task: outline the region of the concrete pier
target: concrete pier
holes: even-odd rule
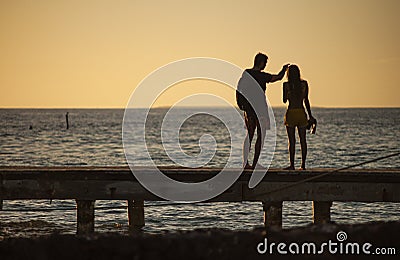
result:
[[[273,227],[281,229],[282,227],[282,209],[283,203],[284,202],[281,201],[277,202],[263,202],[264,220],[264,226],[268,228],[269,227]]]
[[[208,202],[230,202],[257,201],[263,203],[264,217],[264,223],[266,227],[282,227],[282,209],[283,201],[313,201],[313,223],[325,223],[330,221],[330,209],[334,201],[381,202],[400,202],[400,169],[362,169],[341,171],[326,175],[335,169],[325,169],[321,168],[298,172],[279,169],[269,169],[263,180],[255,188],[249,189],[248,184],[252,171],[246,170],[232,186],[224,192]],[[94,206],[96,200],[121,200],[128,201],[128,218],[130,229],[137,230],[145,226],[144,201],[164,201],[147,190],[136,180],[128,167],[0,167],[0,210],[3,200],[40,199],[50,200],[75,199],[77,206],[77,234],[86,234],[94,231]],[[199,182],[212,178],[222,170],[217,168],[201,168],[197,169],[164,167],[159,169],[167,176],[173,179],[186,182]],[[150,168],[142,167],[137,169],[152,173]],[[319,175],[324,175],[319,178],[313,178]]]
[[[128,221],[130,230],[134,231],[140,229],[145,226],[144,209],[144,201],[142,200],[137,200],[131,201],[133,200],[128,200]]]
[[[93,233],[94,231],[94,211],[95,201],[93,200],[76,200],[77,208],[77,234],[83,235],[86,234]]]
[[[313,201],[312,208],[313,206],[313,223],[317,224],[321,224],[328,223],[331,221],[330,213],[330,209],[332,205],[332,203],[331,201],[325,202],[327,201]]]

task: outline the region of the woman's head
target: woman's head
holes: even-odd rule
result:
[[[301,81],[301,77],[299,67],[296,65],[290,65],[288,69],[287,76],[289,82],[297,82]]]

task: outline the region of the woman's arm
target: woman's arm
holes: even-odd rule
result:
[[[312,118],[313,118],[311,111],[311,109],[309,99],[308,97],[309,91],[308,83],[306,81],[306,85],[305,96],[304,101],[307,111],[309,117]]]
[[[288,98],[287,97],[287,91],[288,93],[287,87],[287,83],[285,83],[287,82],[283,83],[283,103],[286,103]]]

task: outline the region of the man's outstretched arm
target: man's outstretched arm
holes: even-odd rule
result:
[[[282,80],[290,64],[285,64],[280,72],[276,75],[271,75],[272,77],[271,76],[271,80],[270,82],[272,83],[277,81]]]

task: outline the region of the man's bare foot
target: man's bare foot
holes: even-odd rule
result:
[[[252,169],[251,165],[247,162],[245,166],[244,165],[244,169]]]
[[[297,170],[302,171],[306,170],[306,168],[305,167],[301,167]]]
[[[283,169],[284,170],[295,170],[294,166],[290,166]]]

